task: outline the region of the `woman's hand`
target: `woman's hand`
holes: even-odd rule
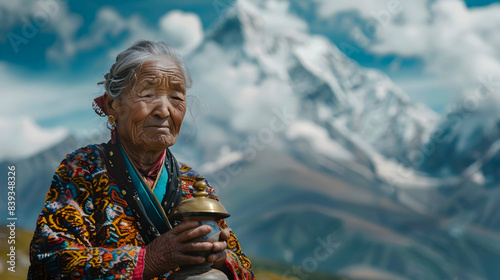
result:
[[[213,263],[212,267],[223,271],[226,269],[225,262],[227,256],[225,250],[227,247],[227,240],[229,240],[230,236],[230,228],[225,228],[227,229],[222,229],[219,236],[219,242],[214,242],[213,244],[213,248],[212,250],[214,253],[208,256],[207,259],[208,262]]]
[[[187,242],[190,240],[208,234],[211,230],[210,226],[204,225],[200,227],[198,222],[191,221],[189,222],[182,222],[171,230],[161,235],[147,245],[144,260],[144,267],[143,278],[150,279],[156,276],[169,272],[182,265],[188,265],[201,264],[208,261],[204,257],[187,255],[186,252],[213,250],[217,252],[209,256],[219,262],[222,257],[219,251],[225,249],[225,242]],[[220,234],[226,236],[226,233],[222,233]],[[215,255],[218,257],[213,257]]]

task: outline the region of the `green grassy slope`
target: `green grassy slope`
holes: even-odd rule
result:
[[[250,257],[255,275],[257,280],[304,280],[300,278],[300,274],[295,274],[291,266],[255,257]],[[342,278],[329,274],[322,273],[318,272],[314,272],[308,273],[302,270],[303,275],[305,278],[303,279],[326,280],[342,280]]]

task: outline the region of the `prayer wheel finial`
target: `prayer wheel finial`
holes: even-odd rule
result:
[[[216,219],[226,218],[230,216],[227,212],[223,205],[218,201],[209,197],[209,193],[207,191],[208,186],[203,177],[197,177],[196,181],[193,185],[194,192],[193,193],[193,197],[189,199],[183,201],[177,206],[169,217],[170,220],[174,220],[181,221],[198,217],[212,217]]]
[[[193,187],[195,191],[193,194],[194,197],[208,197],[208,193],[206,190],[208,186],[206,183],[205,178],[201,177],[197,177],[196,180],[196,181],[193,185]]]

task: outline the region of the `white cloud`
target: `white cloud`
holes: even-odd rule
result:
[[[244,161],[245,160],[244,155],[240,152],[236,151],[232,151],[229,146],[222,146],[219,157],[212,161],[207,162],[200,166],[200,171],[206,174],[213,174],[223,169],[232,164]]]
[[[105,40],[110,40],[116,47],[109,55],[114,56],[124,48],[139,40],[160,40],[168,42],[185,54],[193,50],[203,39],[203,29],[200,18],[196,14],[175,10],[165,14],[160,19],[157,26],[148,26],[139,15],[134,14],[127,18],[111,7],[104,7],[98,10],[95,21],[91,24],[89,33],[80,35],[78,33],[83,24],[83,20],[81,16],[75,13],[71,13],[66,2],[55,0],[40,0],[36,1],[24,0],[17,1],[0,1],[0,42],[9,41],[13,46],[15,52],[22,51],[22,46],[30,41],[41,31],[55,33],[57,39],[52,46],[48,48],[46,54],[48,59],[64,65],[79,52],[91,50],[110,43]],[[21,30],[11,31],[20,26]]]
[[[24,157],[58,142],[62,134],[70,131],[77,136],[87,138],[102,131],[104,124],[103,120],[91,111],[92,100],[100,90],[92,79],[84,79],[68,82],[49,75],[36,76],[7,63],[0,61],[0,77],[2,77],[2,101],[0,105],[0,116],[2,132],[9,136],[2,139],[2,146],[12,148],[0,150],[0,158],[13,157]],[[203,32],[199,18],[193,14],[175,11],[165,15],[162,22],[156,28],[147,26],[140,16],[135,15],[125,18],[112,8],[103,8],[98,11],[95,21],[90,26],[89,33],[77,38],[76,34],[80,25],[79,16],[69,13],[67,5],[61,4],[55,0],[42,0],[38,1],[0,1],[0,15],[8,13],[9,17],[0,17],[1,30],[7,30],[23,23],[24,19],[33,20],[42,6],[50,8],[50,17],[46,25],[47,31],[54,31],[57,36],[56,42],[47,51],[47,57],[63,64],[80,52],[97,48],[104,44],[110,38],[117,40],[115,47],[110,48],[109,54],[114,59],[117,53],[138,40],[144,39],[169,41],[171,37],[177,39],[181,52],[189,52],[203,39]],[[170,20],[180,20],[186,37],[179,39],[179,31],[167,26]],[[36,123],[41,121],[47,125],[43,128]],[[23,150],[16,148],[24,145],[31,146]],[[31,141],[38,141],[34,145]]]
[[[21,1],[0,1],[0,31],[1,41],[5,41],[6,37],[2,37],[9,31],[14,28],[15,24],[21,21],[21,19],[30,14],[32,10],[31,6],[27,0],[25,1],[19,0]]]
[[[269,120],[274,116],[273,109],[281,109],[286,108],[290,112],[295,113],[297,106],[292,90],[288,84],[278,78],[271,77],[261,80],[258,66],[249,62],[239,62],[236,66],[232,61],[231,55],[213,43],[207,43],[204,48],[191,59],[192,69],[194,84],[193,92],[200,91],[199,98],[208,104],[211,116],[221,119],[227,119],[227,116],[233,116],[228,120],[231,128],[237,131],[257,131],[264,127],[269,127]]]
[[[108,141],[109,133],[106,127],[106,120],[93,112],[91,105],[99,90],[94,81],[87,79],[79,79],[78,82],[68,81],[48,75],[39,74],[35,76],[4,62],[0,62],[0,76],[2,80],[0,111],[0,129],[2,136],[0,143],[0,160],[25,158],[46,149],[58,143],[70,134],[74,136],[83,145]]]
[[[94,81],[90,82],[83,80],[78,84],[70,82],[69,83],[49,77],[36,77],[27,74],[4,62],[0,62],[0,77],[2,77],[2,97],[6,99],[0,103],[0,115],[9,116],[13,118],[28,117],[34,119],[43,119],[52,118],[78,111],[85,108],[91,108],[92,101],[94,94],[98,91]]]
[[[195,48],[200,44],[204,37],[202,24],[199,16],[193,13],[186,13],[178,10],[174,10],[162,16],[159,23],[160,29],[164,34],[168,34],[171,42],[176,45],[187,53],[191,52]]]
[[[94,81],[82,79],[78,83],[68,82],[48,76],[34,76],[26,73],[4,62],[0,62],[0,77],[2,77],[2,92],[0,106],[0,130],[3,136],[0,145],[0,160],[9,157],[20,158],[37,152],[58,142],[70,132],[77,137],[92,140],[96,134],[101,133],[105,126],[102,118],[93,113],[91,106],[92,100],[98,91]],[[43,127],[37,123],[44,122]]]
[[[246,12],[254,15],[258,15],[254,24],[257,26],[266,28],[268,32],[272,29],[281,34],[292,32],[302,32],[307,31],[308,27],[306,22],[290,12],[290,4],[288,0],[238,0],[237,2],[238,8]]]
[[[83,23],[81,16],[70,12],[67,4],[54,0],[41,0],[37,1],[23,0],[18,1],[0,1],[0,31],[6,31],[1,33],[0,41],[8,40],[16,53],[22,50],[22,46],[37,36],[39,32],[53,32],[56,36],[55,48],[58,48],[64,55],[74,55],[76,51],[73,44],[69,43]],[[47,52],[50,58],[59,58],[53,55],[53,53]],[[12,31],[16,26],[21,26],[20,30]]]
[[[336,159],[340,159],[348,161],[352,161],[355,159],[352,153],[351,153],[330,137],[326,129],[310,121],[301,120],[295,122],[290,125],[287,131],[287,137],[293,140],[302,138],[308,140],[315,151],[317,151],[322,154]]]
[[[0,161],[8,159],[14,159],[27,157],[44,150],[61,141],[68,136],[68,131],[63,128],[45,129],[37,125],[32,119],[27,117],[19,118],[6,118],[0,116],[0,130],[4,136],[0,141]]]
[[[78,38],[74,38],[66,42],[65,44],[74,45],[77,52],[85,51],[94,49],[100,46],[109,44],[108,40],[114,45],[108,52],[109,59],[114,60],[117,54],[136,41],[145,39],[154,40],[161,40],[165,38],[153,29],[148,27],[141,17],[137,15],[132,15],[128,18],[124,18],[118,11],[110,7],[103,7],[97,12],[95,21],[90,26],[90,32]],[[53,52],[54,56],[58,55],[61,56],[59,48],[53,48],[48,51]],[[71,58],[74,54],[66,53],[63,57],[65,60]],[[128,34],[124,39],[119,39],[123,34]]]
[[[110,50],[108,54],[110,58],[114,59],[117,54],[125,48],[140,40],[164,41],[171,44],[175,47],[182,53],[186,54],[196,48],[203,39],[203,30],[201,22],[197,14],[191,13],[186,13],[179,11],[171,11],[162,16],[159,21],[157,27],[153,26],[148,26],[144,21],[141,16],[134,14],[127,18],[111,7],[103,7],[97,12],[95,21],[91,24],[89,33],[76,38],[75,32],[67,32],[60,42],[51,47],[48,51],[48,56],[52,59],[64,61],[73,57],[76,53],[94,49],[107,43],[106,40],[110,40],[116,46]],[[120,38],[125,35],[124,39]]]
[[[352,33],[357,35],[361,46],[369,52],[383,55],[394,54],[406,57],[420,57],[426,62],[426,69],[429,73],[436,74],[449,84],[465,92],[476,86],[479,79],[500,71],[500,34],[497,29],[500,24],[500,6],[495,4],[480,8],[468,9],[462,0],[440,0],[432,2],[420,1],[394,0],[390,1],[382,0],[371,1],[365,0],[339,1],[315,0],[317,4],[317,14],[325,18],[331,18],[341,12],[350,11],[357,11],[365,21],[365,24],[354,28]],[[374,35],[369,32],[375,24],[378,28]],[[359,37],[362,31],[365,37]],[[390,6],[390,2],[397,6]]]
[[[387,12],[390,13],[389,19],[393,19],[394,15],[405,17],[403,18],[415,22],[423,22],[427,19],[426,8],[426,1],[396,0],[362,0],[340,1],[318,0],[312,0],[317,3],[317,14],[324,18],[329,18],[339,13],[352,11],[360,13],[363,18],[370,19],[377,19],[383,23],[387,20]]]

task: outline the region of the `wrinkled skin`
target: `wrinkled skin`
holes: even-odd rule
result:
[[[188,265],[201,264],[207,262],[213,263],[213,267],[224,271],[225,267],[224,263],[226,258],[226,254],[224,250],[227,245],[225,240],[228,240],[230,235],[229,229],[222,230],[220,234],[220,241],[212,243],[210,242],[186,242],[192,239],[208,234],[211,230],[210,226],[205,225],[201,226],[196,222],[191,221],[181,223],[173,229],[157,238],[150,244],[146,247],[145,266],[143,275],[145,279],[149,279],[155,276],[172,271],[176,268],[182,265]],[[187,252],[199,251],[210,250],[215,251],[206,259],[203,257],[186,255]]]
[[[129,84],[122,95],[115,100],[105,94],[105,103],[109,114],[114,116],[116,120],[116,128],[119,141],[140,170],[147,170],[154,165],[165,149],[175,144],[186,110],[186,93],[185,82],[182,72],[176,64],[167,58],[159,57],[155,60],[145,62],[137,75],[137,79]]]
[[[148,170],[156,163],[165,149],[175,144],[186,110],[186,91],[185,80],[181,70],[174,62],[165,57],[159,57],[155,59],[144,63],[136,78],[117,99],[112,99],[109,95],[105,94],[105,104],[108,114],[115,116],[117,135],[120,143],[137,167],[141,170]],[[213,263],[213,267],[224,270],[226,255],[225,250],[230,234],[230,229],[221,230],[219,242],[189,242],[189,240],[208,234],[211,230],[209,226],[199,226],[197,222],[183,222],[168,232],[161,235],[150,244],[146,246],[146,250],[143,276],[147,279],[169,272],[182,265],[199,264],[207,262]],[[206,258],[186,255],[186,252],[210,250],[214,252]]]

